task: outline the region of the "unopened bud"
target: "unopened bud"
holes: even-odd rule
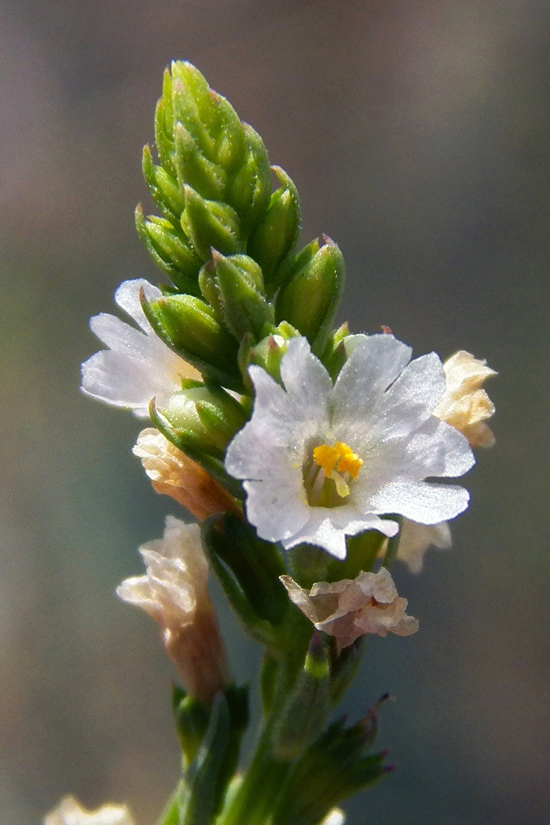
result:
[[[310,341],[313,351],[320,355],[326,345],[331,326],[343,292],[345,273],[345,267],[343,257],[337,245],[326,237],[326,242],[304,265],[300,266],[302,257],[298,255],[298,266],[291,274],[277,297],[277,319],[285,319],[299,330]]]
[[[270,204],[267,212],[250,237],[247,249],[249,254],[258,262],[262,269],[266,286],[276,287],[281,266],[294,249],[299,235],[301,213],[298,192],[290,177],[279,167],[272,168],[283,185],[271,195]]]
[[[174,295],[163,297],[153,301],[142,300],[143,309],[149,321],[161,339],[178,352],[189,362],[204,374],[211,374],[218,378],[224,385],[238,390],[240,386],[240,375],[237,364],[238,345],[234,338],[223,328],[216,318],[214,310],[205,302],[191,295]]]
[[[227,174],[219,165],[214,163],[204,156],[183,124],[179,122],[175,125],[174,139],[175,143],[175,155],[174,162],[179,181],[183,184],[188,184],[192,187],[204,198],[219,200],[223,199],[227,182]]]
[[[245,160],[228,185],[226,200],[235,209],[239,216],[243,234],[247,235],[254,229],[265,214],[269,206],[272,187],[271,182],[271,172],[267,152],[261,138],[253,128],[247,124],[243,124],[247,145]]]
[[[136,228],[150,255],[159,268],[168,275],[177,288],[185,292],[197,295],[198,291],[197,279],[202,262],[193,249],[187,242],[180,228],[173,225],[170,220],[151,216],[145,218],[140,204],[135,209],[135,218]]]
[[[274,319],[274,308],[265,297],[261,268],[253,259],[244,255],[237,255],[226,257],[213,249],[212,256],[221,302],[221,309],[226,326],[239,341],[248,333],[252,333],[256,340],[260,339],[265,332],[266,325],[272,326]]]
[[[185,208],[181,220],[182,227],[191,242],[196,253],[205,261],[209,259],[211,248],[215,248],[224,254],[233,254],[242,251],[239,219],[234,209],[228,205],[219,201],[203,199],[197,191],[185,184]]]
[[[157,410],[171,425],[178,445],[183,451],[187,447],[194,451],[198,450],[222,459],[228,443],[245,424],[247,416],[241,405],[228,393],[217,387],[194,386],[172,395],[165,406]]]
[[[176,223],[179,223],[184,207],[184,197],[183,190],[171,176],[160,166],[154,164],[150,148],[147,144],[143,149],[142,164],[142,170],[152,198],[161,210]]]

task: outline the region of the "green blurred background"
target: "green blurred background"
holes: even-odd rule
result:
[[[164,68],[171,58],[189,58],[263,136],[273,162],[283,166],[299,186],[305,212],[303,242],[325,231],[341,245],[350,273],[342,314],[356,331],[388,326],[419,353],[435,349],[445,357],[465,347],[501,373],[489,386],[498,409],[495,450],[483,452],[467,481],[473,505],[453,526],[455,547],[448,554],[432,550],[420,577],[398,569],[398,584],[422,630],[413,638],[372,639],[360,678],[345,703],[352,719],[388,689],[398,700],[383,709],[380,741],[399,769],[372,792],[348,804],[349,825],[545,825],[549,822],[548,486],[548,274],[550,261],[550,9],[547,0],[268,0],[4,0],[0,9],[0,210],[2,449],[5,494],[1,502],[0,583],[0,822],[9,825],[37,824],[63,793],[74,792],[91,808],[108,799],[129,802],[140,825],[152,825],[177,778],[178,752],[171,728],[168,687],[173,675],[150,619],[116,601],[112,591],[124,576],[140,572],[137,545],[162,534],[164,515],[178,507],[154,494],[130,450],[140,426],[131,415],[104,407],[78,394],[78,364],[98,348],[86,325],[90,314],[112,310],[112,292],[123,278],[159,278],[133,230],[133,205],[147,196],[140,172],[141,147],[153,138],[152,118]],[[222,621],[238,679],[255,678],[257,658],[223,608]]]

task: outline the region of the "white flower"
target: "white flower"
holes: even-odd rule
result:
[[[452,544],[451,534],[449,526],[446,522],[430,526],[419,524],[404,518],[400,534],[397,555],[397,559],[405,563],[412,573],[419,573],[423,566],[424,555],[430,546],[434,546],[440,549],[449,549]]]
[[[118,805],[108,804],[93,811],[85,810],[73,796],[67,796],[62,799],[58,806],[45,817],[43,825],[134,825],[134,821],[127,807]]]
[[[150,400],[156,397],[161,406],[173,393],[181,390],[181,383],[183,378],[200,378],[198,371],[171,350],[156,334],[146,318],[139,300],[139,294],[142,287],[149,301],[161,297],[160,289],[143,279],[123,281],[115,293],[115,302],[140,326],[139,330],[110,314],[100,313],[90,319],[90,326],[95,335],[109,348],[92,355],[81,367],[82,376],[81,389],[87,395],[115,406],[130,408],[137,417],[147,417]]]
[[[458,351],[443,364],[446,377],[446,390],[434,411],[434,415],[458,429],[467,437],[472,447],[492,447],[495,441],[493,433],[484,421],[494,415],[495,407],[486,392],[481,386],[487,378],[497,373],[486,365],[486,360],[481,361],[466,351]]]
[[[306,338],[292,338],[281,362],[282,388],[258,365],[249,368],[256,394],[252,418],[230,443],[226,456],[226,471],[243,481],[247,495],[247,517],[264,540],[279,541],[287,549],[304,542],[319,546],[339,559],[346,558],[346,537],[373,528],[391,537],[399,530],[397,521],[380,518],[381,514],[400,514],[421,524],[433,525],[454,517],[467,507],[469,496],[463,487],[429,483],[423,479],[438,476],[461,476],[475,461],[465,436],[431,414],[445,390],[445,377],[440,359],[434,352],[411,361],[411,349],[389,334],[355,337],[355,344],[334,385],[326,369],[311,352]]]
[[[398,596],[392,577],[384,567],[377,573],[361,571],[354,580],[346,579],[332,583],[323,582],[315,583],[309,592],[302,588],[289,576],[280,576],[281,580],[288,592],[291,600],[310,620],[317,629],[335,637],[340,650],[352,644],[359,636],[370,633],[385,637],[388,632],[403,636],[411,635],[418,630],[418,620],[406,614],[407,600]]]
[[[172,444],[157,430],[152,427],[142,430],[133,449],[133,453],[140,458],[155,491],[160,494],[169,495],[190,511],[200,521],[217,512],[228,511],[239,512],[235,499],[200,466]]]
[[[215,611],[207,590],[208,564],[201,545],[199,525],[188,524],[168,515],[163,539],[149,542],[139,549],[146,565],[146,575],[127,579],[115,591],[122,600],[141,608],[153,618],[160,627],[166,649],[179,670],[188,693],[209,704],[217,693],[227,685],[227,667],[224,647],[219,632]]]
[[[338,808],[334,808],[323,820],[319,825],[344,825],[345,821],[345,816],[343,811]]]

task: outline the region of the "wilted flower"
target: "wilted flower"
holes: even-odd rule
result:
[[[118,805],[107,804],[94,811],[89,811],[83,808],[77,800],[70,795],[62,799],[58,806],[45,817],[43,825],[134,825],[134,821],[127,807]]]
[[[433,525],[454,517],[467,507],[469,496],[463,487],[428,483],[424,479],[437,476],[461,476],[475,462],[466,438],[454,428],[434,417],[432,412],[445,390],[446,382],[440,359],[434,352],[409,362],[412,350],[389,334],[360,337],[334,384],[323,364],[312,354],[306,338],[293,338],[281,362],[282,388],[258,365],[248,368],[256,393],[253,417],[230,443],[226,456],[226,471],[243,481],[247,494],[247,516],[262,538],[280,542],[287,549],[304,542],[319,546],[341,560],[346,554],[346,537],[372,528],[392,537],[398,530],[397,521],[379,518],[385,514],[400,514],[419,523]]]
[[[187,456],[170,442],[155,428],[146,428],[139,435],[132,452],[140,458],[155,491],[160,494],[169,495],[190,511],[200,521],[217,512],[228,511],[239,512],[234,498],[199,465]]]
[[[486,392],[481,386],[487,378],[497,373],[486,365],[486,360],[480,361],[466,351],[458,351],[443,364],[447,382],[446,391],[434,410],[434,415],[453,426],[464,434],[472,447],[491,447],[495,440],[492,431],[484,421],[494,415],[495,407]]]
[[[441,549],[448,549],[452,546],[451,532],[449,526],[446,522],[429,526],[404,519],[400,534],[397,555],[397,559],[405,563],[413,574],[420,572],[423,566],[424,555],[431,545]]]
[[[418,630],[418,620],[406,614],[407,600],[398,596],[392,577],[385,568],[381,568],[380,573],[362,572],[353,580],[347,579],[331,583],[323,582],[315,583],[309,591],[302,588],[289,576],[280,576],[281,580],[288,592],[291,600],[314,625],[317,629],[335,637],[340,650],[352,644],[359,636],[370,633],[385,636],[390,632],[403,636],[411,635]]]
[[[207,590],[208,564],[201,547],[200,528],[195,524],[187,524],[168,515],[163,539],[149,542],[139,549],[146,565],[146,575],[127,579],[116,589],[117,595],[122,599],[141,608],[155,620],[161,629],[165,646],[179,671],[189,694],[209,704],[217,693],[227,685],[227,667],[224,647],[219,632],[215,611]]]
[[[132,409],[136,416],[147,417],[150,402],[154,397],[162,404],[175,392],[181,390],[183,378],[201,378],[197,370],[173,352],[158,337],[149,323],[140,304],[139,295],[142,288],[149,301],[161,297],[160,289],[143,279],[123,281],[115,293],[115,302],[140,326],[139,330],[110,314],[100,313],[90,319],[90,326],[95,335],[109,348],[92,355],[81,367],[82,376],[81,389],[85,394],[112,405]]]

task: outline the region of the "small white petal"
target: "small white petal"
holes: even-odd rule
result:
[[[351,348],[351,354],[341,370],[334,387],[331,397],[334,419],[344,431],[362,422],[364,427],[368,427],[372,413],[384,393],[396,379],[410,361],[412,349],[390,335],[383,334],[365,337],[361,336],[350,336],[364,339]]]
[[[332,389],[332,382],[326,369],[316,357],[312,354],[306,338],[294,338],[289,341],[287,352],[281,362],[281,377],[289,397],[296,400],[300,408],[317,416],[326,414],[328,396]]]
[[[160,298],[162,294],[158,288],[144,279],[135,279],[122,282],[115,292],[115,300],[118,306],[126,312],[147,333],[151,331],[151,327],[143,311],[140,300],[140,291],[143,290],[146,298],[150,301]]]
[[[160,290],[142,279],[122,283],[115,296],[118,304],[140,325],[143,331],[138,330],[110,314],[102,313],[90,319],[91,330],[110,349],[98,352],[81,365],[82,376],[81,389],[85,394],[115,406],[131,408],[138,417],[147,417],[150,402],[155,397],[160,405],[181,388],[182,378],[200,378],[198,371],[173,352],[157,337],[144,315],[139,302],[139,292],[142,287],[149,298],[160,296]]]
[[[376,512],[381,513],[393,512],[420,523],[429,525],[452,519],[467,508],[469,500],[469,494],[465,488],[454,485],[442,485],[423,482],[396,481],[387,485],[371,497],[371,505]]]

